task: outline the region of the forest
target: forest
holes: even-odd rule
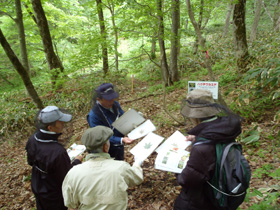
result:
[[[49,105],[55,105],[69,110],[73,116],[73,120],[66,127],[60,140],[66,148],[75,143],[81,143],[81,136],[88,127],[86,117],[91,108],[92,91],[101,83],[110,82],[116,86],[120,95],[118,100],[125,111],[132,108],[143,113],[144,117],[151,120],[157,128],[155,133],[166,138],[177,130],[185,134],[194,126],[180,114],[181,105],[188,92],[188,81],[216,81],[219,85],[217,102],[226,106],[243,118],[242,133],[236,140],[243,146],[243,152],[251,167],[252,175],[246,199],[238,209],[267,210],[280,209],[280,74],[280,0],[128,0],[48,0],[0,0],[0,7],[0,85],[0,209],[35,209],[35,198],[31,190],[31,167],[27,164],[25,147],[28,137],[35,131],[34,118],[39,109]],[[173,173],[154,169],[156,151],[143,162],[144,182],[140,185],[129,189],[128,209],[151,210],[168,210],[173,209],[174,202],[181,189]],[[136,140],[133,144],[125,146],[125,161],[132,164],[134,160],[129,150],[137,144]]]

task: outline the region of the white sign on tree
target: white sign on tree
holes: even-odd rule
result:
[[[195,89],[206,89],[213,93],[212,94],[214,99],[218,99],[218,82],[206,81],[188,81],[188,93]]]

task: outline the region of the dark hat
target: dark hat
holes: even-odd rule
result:
[[[104,83],[100,85],[96,90],[97,94],[99,95],[106,100],[112,100],[119,97],[119,95],[116,91],[115,93],[114,86],[110,83]]]
[[[105,143],[107,141],[108,141],[113,134],[112,128],[111,130],[110,128],[103,126],[95,126],[97,127],[90,128],[85,131],[83,135],[81,140],[83,145],[85,145],[88,151],[96,150],[101,148]]]
[[[213,105],[215,105],[215,103],[211,92],[205,89],[194,89],[194,90],[189,93],[188,93],[185,105],[183,107],[181,110],[181,114],[186,117],[191,118],[203,118],[213,116],[222,111]]]
[[[57,121],[68,122],[72,119],[72,115],[65,113],[63,113],[63,111],[57,107],[55,106],[48,106],[41,110],[38,116],[38,120],[42,122],[43,123],[51,123]]]

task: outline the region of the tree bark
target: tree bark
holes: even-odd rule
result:
[[[47,20],[40,0],[31,0],[32,5],[36,19],[37,25],[39,29],[43,44],[46,57],[48,63],[49,69],[51,72],[51,78],[53,87],[54,87],[57,81],[60,72],[63,72],[63,66],[60,60],[56,54],[55,54],[51,37]]]
[[[27,72],[24,67],[19,60],[11,48],[4,35],[2,32],[1,28],[0,31],[0,41],[3,48],[6,54],[10,60],[14,67],[21,77],[28,92],[33,101],[37,107],[38,109],[42,109],[44,107],[42,102],[34,87],[30,78]]]
[[[238,0],[238,2],[234,7],[233,20],[234,36],[235,44],[236,50],[235,48],[236,55],[237,65],[240,71],[242,71],[247,67],[249,59],[248,47],[247,43],[246,34],[245,15],[245,12],[246,0]]]
[[[215,81],[215,79],[212,68],[211,64],[208,57],[206,53],[207,53],[206,49],[205,48],[205,43],[206,41],[202,35],[200,28],[195,19],[194,14],[192,10],[190,0],[186,0],[187,7],[188,11],[189,17],[193,26],[195,29],[195,30],[199,43],[204,50],[205,54],[204,59],[204,61],[206,65],[207,71],[208,69],[208,74],[210,78],[210,81]],[[227,105],[222,96],[220,92],[220,90],[218,94],[218,99],[219,103],[225,106],[227,106]]]
[[[102,50],[103,66],[103,70],[105,76],[108,72],[109,67],[108,62],[108,57],[107,40],[107,35],[105,25],[103,13],[102,4],[102,0],[96,0],[97,6],[98,15],[99,19],[100,33],[101,31],[102,42],[101,47],[102,45]]]
[[[260,17],[262,5],[262,0],[256,0],[256,5],[255,14],[254,21],[252,25],[250,38],[250,42],[252,42],[256,39],[257,33],[257,29]]]
[[[115,71],[118,72],[119,66],[119,62],[118,55],[119,57],[118,48],[118,29],[115,23],[115,16],[114,9],[114,5],[113,1],[111,2],[108,1],[108,8],[111,14],[111,19],[113,27],[115,39],[114,45],[115,57]]]
[[[200,28],[195,19],[194,14],[192,10],[190,0],[186,0],[187,7],[188,11],[189,17],[193,26],[195,29],[195,30],[197,37],[199,43],[206,53],[205,44],[206,41],[202,35]],[[205,62],[208,72],[209,76],[212,81],[216,81],[214,79],[213,71],[209,60],[205,54]]]
[[[27,53],[26,42],[24,28],[23,20],[22,16],[21,1],[19,0],[15,0],[16,14],[16,21],[18,28],[19,35],[20,47],[22,63],[28,74],[29,74],[30,70],[29,69],[28,55]]]
[[[267,7],[264,1],[263,0],[263,5],[265,10],[267,14],[273,23],[273,18],[268,9],[267,8]]]
[[[177,65],[178,57],[178,51],[179,39],[178,32],[180,20],[179,19],[179,12],[180,14],[179,7],[180,1],[178,0],[172,0],[172,19],[171,38],[171,48],[170,61],[170,65],[171,81],[174,82],[179,81],[178,64]]]
[[[156,58],[156,38],[152,37],[151,44],[151,58],[154,59]],[[154,35],[156,36],[156,32]]]
[[[167,62],[167,58],[165,50],[164,33],[163,17],[162,6],[162,0],[157,0],[157,8],[159,24],[159,31],[158,38],[161,55],[161,72],[163,80],[165,86],[170,86],[172,83],[170,79],[168,63]]]
[[[278,32],[280,31],[280,0],[278,0],[277,5],[276,3],[275,9],[273,21],[273,26],[275,31]]]
[[[228,6],[228,8],[226,18],[224,29],[223,33],[223,37],[226,37],[227,35],[230,23],[231,14],[232,12],[233,6],[232,1]]]

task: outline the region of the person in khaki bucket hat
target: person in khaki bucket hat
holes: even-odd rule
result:
[[[191,118],[203,118],[212,116],[217,114],[221,111],[217,107],[213,106],[215,103],[211,92],[207,90],[203,89],[196,89],[192,91],[187,95],[186,104],[181,111],[181,114],[186,117]]]
[[[135,157],[135,162],[131,167],[129,163],[122,161],[112,159],[108,152],[110,147],[109,138],[113,135],[113,131],[109,128],[104,126],[95,126],[97,127],[90,128],[85,131],[82,137],[82,143],[86,146],[88,154],[84,163],[71,169],[66,176],[63,183],[62,188],[65,206],[71,209],[78,208],[82,210],[99,210],[103,209],[110,210],[124,210],[127,208],[128,196],[126,190],[131,187],[141,184],[143,181],[143,171],[141,167],[143,161],[139,160]]]
[[[235,141],[235,139],[241,132],[241,118],[225,107],[216,103],[215,102],[210,91],[203,89],[195,89],[186,95],[188,96],[183,101],[181,111],[183,117],[190,119],[194,126],[194,127],[186,133],[190,134],[185,139],[192,142],[192,146],[189,159],[186,166],[181,173],[176,176],[178,184],[182,186],[180,194],[176,199],[174,205],[174,210],[192,209],[197,210],[218,210],[212,203],[212,195],[209,190],[207,183],[212,177],[214,173],[216,160],[216,143],[227,143]],[[202,139],[208,142],[203,144]]]

